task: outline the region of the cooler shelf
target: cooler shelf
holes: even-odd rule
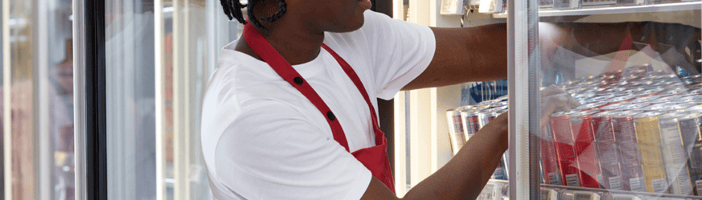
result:
[[[539,11],[539,16],[542,17],[574,16],[591,15],[616,14],[638,13],[649,12],[666,12],[675,11],[696,10],[700,10],[702,7],[702,2],[683,2],[679,3],[675,3],[661,4],[652,5],[630,6],[608,7],[586,8],[582,9],[566,10],[547,10]]]

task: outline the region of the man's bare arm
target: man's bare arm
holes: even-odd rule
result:
[[[406,90],[430,87],[436,87],[474,81],[487,81],[503,79],[507,78],[507,39],[506,24],[494,24],[482,26],[466,28],[431,28],[436,38],[436,49],[434,57],[427,69],[419,76],[402,89]]]
[[[402,199],[411,199],[426,200],[437,199],[444,200],[475,199],[480,193],[482,189],[491,176],[499,162],[502,155],[506,150],[508,146],[508,136],[507,132],[508,128],[508,114],[506,113],[501,115],[483,128],[467,142],[461,150],[445,165],[436,172],[411,189]],[[361,200],[379,199],[398,199],[384,184],[374,177]]]

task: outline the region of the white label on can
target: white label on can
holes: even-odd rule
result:
[[[631,191],[636,191],[645,192],[645,188],[643,183],[644,183],[643,177],[638,177],[640,178],[630,178],[630,185]]]
[[[562,184],[560,180],[559,179],[559,173],[557,172],[552,172],[548,174],[549,180],[549,184],[557,185],[561,185]]]
[[[698,180],[694,182],[696,183],[695,184],[697,189],[697,194],[700,194],[702,192],[701,188],[702,190],[702,180]]]
[[[670,187],[671,187],[673,194],[682,195],[687,195],[692,194],[692,186],[688,175],[687,170],[681,170],[676,179],[677,180],[668,180],[673,182],[672,183]]]
[[[610,187],[609,189],[622,190],[621,179],[619,176],[614,176],[616,177],[609,177],[609,181]]]
[[[570,175],[566,175],[566,182],[567,186],[575,186],[579,187],[580,186],[579,179],[577,174],[568,174]]]
[[[493,196],[494,190],[494,185],[492,184],[487,184],[481,192],[479,200],[480,199],[492,199],[495,197]]]
[[[661,193],[666,191],[667,190],[667,186],[666,179],[664,178],[660,179],[658,179],[652,180],[652,183],[653,191],[657,193]]]

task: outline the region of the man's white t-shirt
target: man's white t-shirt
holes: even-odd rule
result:
[[[297,90],[284,80],[267,64],[243,53],[233,50],[238,41],[234,41],[223,48],[216,71],[210,79],[203,104],[201,136],[202,147],[212,190],[216,199],[360,199],[370,182],[372,175],[362,164],[334,140],[331,130],[323,114]],[[346,33],[325,33],[324,43],[346,60],[359,76],[377,113],[377,98],[391,99],[398,91],[424,71],[434,56],[436,44],[433,32],[427,27],[396,20],[372,11],[366,11],[364,25],[358,30]],[[330,53],[322,49],[318,57],[307,63],[293,66],[313,88],[335,114],[345,133],[351,151],[375,146],[370,112],[364,98]]]

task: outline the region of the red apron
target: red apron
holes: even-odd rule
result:
[[[255,29],[249,22],[244,26],[243,37],[252,49],[284,79],[304,95],[325,117],[330,126],[335,140],[349,152],[349,149],[345,134],[341,126],[333,113],[312,87],[304,79]],[[322,47],[333,56],[355,85],[364,98],[369,107],[374,130],[376,146],[357,150],[357,151],[350,153],[367,168],[378,179],[388,187],[391,191],[395,192],[392,175],[386,148],[387,144],[383,132],[379,129],[378,121],[375,110],[363,85],[356,73],[347,62],[326,45],[322,43]]]

